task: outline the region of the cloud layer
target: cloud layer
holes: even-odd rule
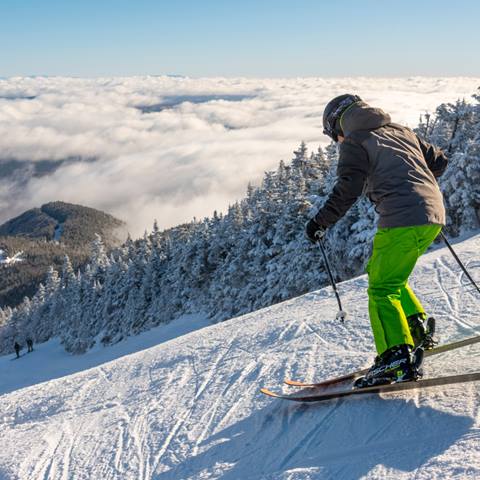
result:
[[[27,172],[35,172],[30,162],[58,161],[59,168],[47,175],[22,173],[21,181],[9,175],[0,180],[0,223],[28,209],[53,200],[61,200],[105,210],[127,221],[132,235],[140,235],[157,218],[161,227],[169,227],[190,219],[210,215],[214,209],[223,210],[231,203],[242,196],[249,181],[259,181],[264,171],[275,167],[280,159],[288,160],[302,139],[312,148],[329,143],[321,128],[323,107],[333,96],[347,92],[357,93],[368,102],[389,112],[396,122],[415,126],[421,113],[434,110],[439,103],[469,97],[480,85],[480,78],[428,78],[378,79],[366,78],[230,79],[220,78],[196,79],[177,77],[139,77],[84,79],[54,77],[0,79],[0,162],[15,160],[25,162]]]

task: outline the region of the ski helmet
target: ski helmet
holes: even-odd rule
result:
[[[329,136],[336,142],[338,141],[338,135],[343,133],[339,120],[344,112],[353,104],[362,100],[359,96],[351,94],[344,94],[334,98],[326,105],[323,116],[323,126],[324,128],[323,133]]]

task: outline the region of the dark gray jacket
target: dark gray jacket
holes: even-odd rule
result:
[[[362,101],[347,109],[341,119],[341,125],[346,140],[341,144],[337,174],[337,181],[328,199],[315,217],[315,221],[324,228],[329,227],[342,217],[362,193],[366,194],[375,205],[380,217],[378,227],[383,228],[432,224],[445,225],[445,212],[442,195],[436,180],[444,171],[447,165],[447,160],[443,153],[421,139],[409,128],[392,123],[389,115],[380,110],[369,106]]]

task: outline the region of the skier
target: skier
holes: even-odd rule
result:
[[[26,340],[27,348],[27,353],[33,352],[33,341],[29,336]]]
[[[409,128],[392,123],[390,116],[380,109],[371,107],[356,95],[344,94],[333,99],[326,106],[323,117],[324,133],[340,144],[336,183],[326,203],[306,225],[305,234],[312,243],[323,237],[328,229],[342,217],[362,193],[366,193],[375,206],[379,216],[378,229],[373,242],[373,251],[367,266],[368,280],[369,314],[377,352],[375,362],[366,375],[355,382],[355,387],[362,387],[414,380],[419,377],[418,367],[423,357],[423,349],[433,348],[434,319],[428,319],[423,307],[408,284],[408,279],[418,259],[439,234],[445,222],[443,197],[436,180],[444,171],[448,162],[443,153],[421,139]]]
[[[20,357],[20,353],[21,347],[17,341],[15,341],[14,346],[14,347],[16,354],[16,358],[19,358]]]

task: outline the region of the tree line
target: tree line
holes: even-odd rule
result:
[[[210,218],[198,219],[161,232],[155,222],[151,232],[136,240],[129,239],[120,247],[108,253],[99,235],[92,243],[91,259],[84,269],[75,271],[67,255],[60,271],[50,268],[46,280],[32,298],[26,298],[18,307],[0,310],[0,352],[11,352],[15,338],[31,336],[37,344],[58,336],[68,352],[82,353],[97,343],[111,344],[189,313],[203,313],[216,322],[247,313],[325,286],[328,282],[320,252],[303,238],[304,224],[325,201],[335,182],[338,153],[335,143],[310,153],[303,141],[289,163],[281,161],[275,170],[266,172],[260,186],[249,185],[244,198],[230,206],[225,214],[215,212]],[[448,218],[447,233],[454,236],[479,228],[480,194],[480,95],[474,95],[472,103],[464,100],[440,105],[434,114],[423,116],[416,130],[418,134],[446,151],[450,159],[449,167],[439,182],[445,196]],[[336,279],[341,281],[363,273],[376,229],[376,213],[372,204],[363,196],[327,234],[326,244],[333,261]]]

